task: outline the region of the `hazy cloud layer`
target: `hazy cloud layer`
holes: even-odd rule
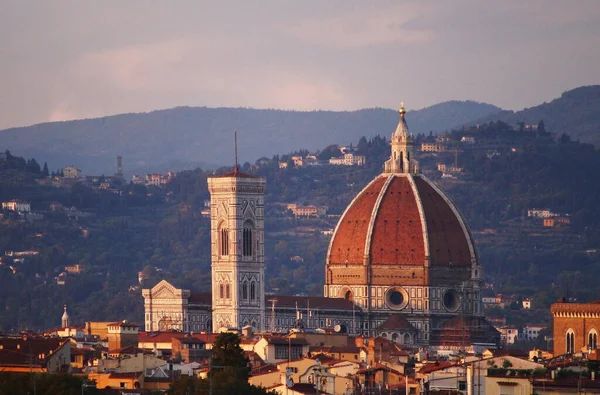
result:
[[[506,108],[519,109],[552,99],[565,90],[581,85],[600,83],[600,2],[595,0],[567,3],[563,1],[383,1],[232,1],[214,2],[184,1],[20,2],[0,0],[0,128],[45,122],[181,106],[243,106],[260,108],[315,109],[352,109],[377,106],[396,107],[401,99],[411,108],[419,108],[450,99],[485,101]]]

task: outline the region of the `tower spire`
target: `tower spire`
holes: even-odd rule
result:
[[[235,159],[234,174],[237,174],[238,170],[239,172],[238,161],[238,157],[237,138],[237,131],[234,131],[234,137],[235,155]]]

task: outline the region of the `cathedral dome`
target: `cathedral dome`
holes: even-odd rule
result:
[[[464,220],[450,199],[429,180],[422,175],[404,174],[388,174],[384,173],[373,180],[357,195],[341,217],[331,240],[327,260],[327,265],[364,264],[366,259],[372,265],[433,266],[440,265],[445,266],[470,267],[477,259],[473,246],[472,238]]]
[[[413,139],[406,126],[403,108],[399,125],[392,137],[392,155],[385,165],[385,171],[369,183],[353,200],[342,215],[331,239],[326,260],[326,285],[349,285],[422,286],[435,285],[456,287],[463,281],[481,278],[478,260],[472,237],[464,219],[450,199],[432,182],[419,172],[419,167],[413,156]],[[340,297],[345,295],[329,295]]]

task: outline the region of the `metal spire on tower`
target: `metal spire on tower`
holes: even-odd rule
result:
[[[236,173],[239,171],[238,162],[238,158],[237,139],[237,131],[234,131],[234,136],[235,154],[235,160],[234,173],[238,174]]]

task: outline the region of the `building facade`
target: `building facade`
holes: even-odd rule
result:
[[[71,179],[75,179],[80,178],[81,174],[81,170],[73,166],[67,166],[62,169],[63,177],[66,178]]]
[[[31,212],[31,207],[29,202],[18,200],[12,200],[10,201],[2,202],[2,209],[5,210],[17,212],[22,212],[27,213]]]
[[[551,313],[553,317],[554,356],[582,352],[586,352],[598,349],[598,334],[600,334],[600,301],[588,303],[570,303],[564,300],[554,303],[551,307]]]

